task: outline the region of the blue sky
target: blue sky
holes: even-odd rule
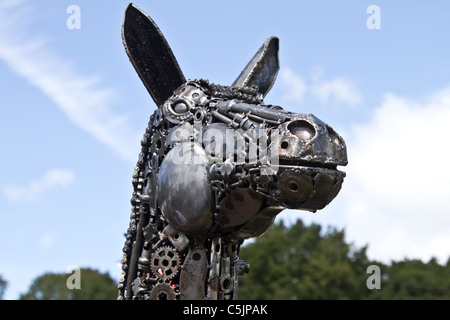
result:
[[[427,260],[434,256],[444,263],[450,255],[449,172],[445,168],[450,156],[447,127],[450,120],[450,54],[448,14],[450,3],[445,1],[201,1],[193,0],[188,3],[184,1],[135,1],[137,5],[152,17],[165,35],[186,77],[190,79],[205,78],[215,83],[230,85],[267,37],[274,35],[280,38],[280,72],[276,83],[265,99],[266,103],[277,104],[296,112],[311,113],[333,126],[348,143],[349,164],[344,170],[348,174],[341,193],[326,209],[315,213],[286,210],[277,218],[290,222],[300,217],[308,223],[314,222],[346,229],[347,239],[358,247],[368,244],[368,257],[386,262],[407,257]],[[129,1],[16,1],[0,0],[0,168],[0,273],[9,283],[5,298],[14,299],[27,290],[32,280],[47,271],[66,272],[67,266],[94,267],[118,277],[122,246],[130,215],[131,177],[147,122],[156,107],[128,60],[122,45],[120,32],[124,11]],[[68,29],[66,23],[70,4],[80,7],[81,29]],[[375,3],[380,9],[380,29],[369,29],[365,23],[370,16],[365,10]]]

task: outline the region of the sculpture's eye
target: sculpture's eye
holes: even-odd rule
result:
[[[189,121],[193,119],[193,112],[189,112],[194,109],[195,105],[193,101],[185,97],[180,97],[175,95],[169,99],[162,107],[162,112],[165,118],[170,122],[174,124],[178,124],[184,121]]]
[[[291,133],[299,138],[299,139],[304,140],[309,140],[313,137],[314,137],[316,133],[314,128],[311,124],[306,121],[302,120],[297,120],[290,123],[287,128]]]
[[[189,108],[185,102],[181,101],[176,101],[172,106],[173,111],[178,114],[182,114],[187,112],[189,109]]]

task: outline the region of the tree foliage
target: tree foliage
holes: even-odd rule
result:
[[[250,273],[241,277],[239,281],[239,299],[246,299],[432,299],[450,299],[450,259],[446,266],[442,266],[433,259],[426,263],[416,260],[405,260],[388,265],[375,261],[369,261],[366,254],[367,247],[357,248],[345,242],[345,231],[330,228],[324,232],[320,225],[314,224],[307,226],[299,219],[294,225],[287,227],[281,222],[273,225],[270,231],[265,235],[246,245],[241,248],[240,257],[250,264]],[[369,265],[376,265],[380,267],[381,273],[380,277],[381,289],[369,289],[365,283],[371,274],[366,272]]]
[[[7,287],[7,281],[3,279],[3,278],[0,274],[0,300],[3,300],[3,297]]]
[[[281,222],[274,224],[267,234],[241,247],[240,257],[250,264],[250,273],[239,278],[239,299],[264,299],[268,300],[295,299],[383,299],[391,300],[402,299],[443,299],[450,300],[450,257],[445,265],[441,265],[434,258],[427,262],[407,259],[400,261],[392,261],[389,265],[369,260],[366,254],[367,247],[357,248],[345,242],[345,231],[332,228],[325,230],[318,224],[306,225],[299,219],[294,225],[286,226]],[[116,299],[117,293],[116,283],[109,275],[90,268],[80,269],[81,289],[69,289],[66,284],[71,273],[46,273],[33,281],[27,293],[23,294],[19,299],[31,299],[46,300],[50,299],[85,300],[95,300]],[[379,266],[381,289],[369,289],[367,285],[368,278],[373,275],[367,271],[370,265]],[[0,300],[8,283],[0,276]]]
[[[116,281],[111,278],[108,273],[101,273],[96,270],[88,268],[80,268],[80,289],[75,288],[71,289],[67,286],[67,281],[71,274],[69,273],[46,273],[33,281],[27,293],[21,295],[20,299],[23,300],[107,300],[116,299],[117,295],[117,286]]]
[[[407,259],[397,262],[393,262],[388,266],[384,266],[385,270],[383,274],[381,283],[382,289],[372,292],[371,299],[418,299],[422,300],[437,299],[441,299],[450,300],[450,258],[445,265],[440,265],[434,257],[426,263],[416,259]]]

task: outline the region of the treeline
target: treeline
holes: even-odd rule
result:
[[[434,258],[427,262],[416,260],[406,260],[394,262],[388,265],[375,261],[369,260],[366,254],[367,247],[356,248],[345,242],[345,230],[328,229],[324,231],[320,225],[314,224],[307,226],[299,219],[293,226],[286,226],[281,222],[274,225],[266,235],[243,247],[239,256],[250,265],[250,273],[240,278],[239,285],[239,299],[248,299],[384,299],[388,300],[407,299],[450,299],[450,257],[443,266]]]
[[[266,235],[247,244],[241,248],[240,258],[250,264],[250,272],[239,279],[239,299],[257,300],[320,299],[384,299],[388,300],[407,299],[450,299],[450,257],[445,265],[439,264],[435,259],[425,262],[418,260],[406,260],[394,262],[388,265],[375,261],[369,260],[366,254],[367,247],[356,248],[345,242],[345,231],[329,228],[324,231],[320,225],[314,224],[307,226],[299,219],[294,225],[286,226],[281,222],[274,225]],[[117,283],[109,274],[88,268],[79,270],[82,274],[81,281],[78,285],[72,281],[67,273],[46,273],[34,280],[27,291],[18,298],[26,300],[33,299],[98,300],[117,299]],[[0,299],[2,299],[7,288],[7,281],[0,276]],[[73,290],[69,286],[81,285],[81,290]]]
[[[117,295],[117,282],[107,273],[102,273],[97,270],[89,268],[82,268],[76,271],[83,275],[76,279],[71,273],[57,273],[47,272],[33,280],[27,292],[20,295],[19,300],[107,300],[116,299]],[[8,282],[0,277],[0,300],[2,299]]]

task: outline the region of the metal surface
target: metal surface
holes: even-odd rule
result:
[[[337,196],[346,174],[336,168],[347,164],[346,143],[331,127],[311,114],[292,113],[277,106],[265,105],[263,99],[273,85],[279,68],[278,57],[278,39],[270,36],[231,86],[216,85],[202,79],[186,81],[170,48],[154,21],[131,3],[125,13],[122,36],[126,50],[132,64],[158,107],[151,116],[141,143],[142,148],[133,177],[132,213],[123,251],[122,274],[119,284],[119,299],[237,299],[238,276],[249,271],[249,265],[239,259],[239,249],[244,240],[264,235],[270,228],[277,214],[287,208],[314,211],[324,208]]]
[[[159,208],[166,221],[176,229],[180,231],[192,234],[202,233],[208,230],[213,221],[213,194],[208,180],[207,163],[208,159],[204,150],[200,145],[187,142],[183,142],[173,147],[168,153],[161,164],[158,176],[158,200]]]

